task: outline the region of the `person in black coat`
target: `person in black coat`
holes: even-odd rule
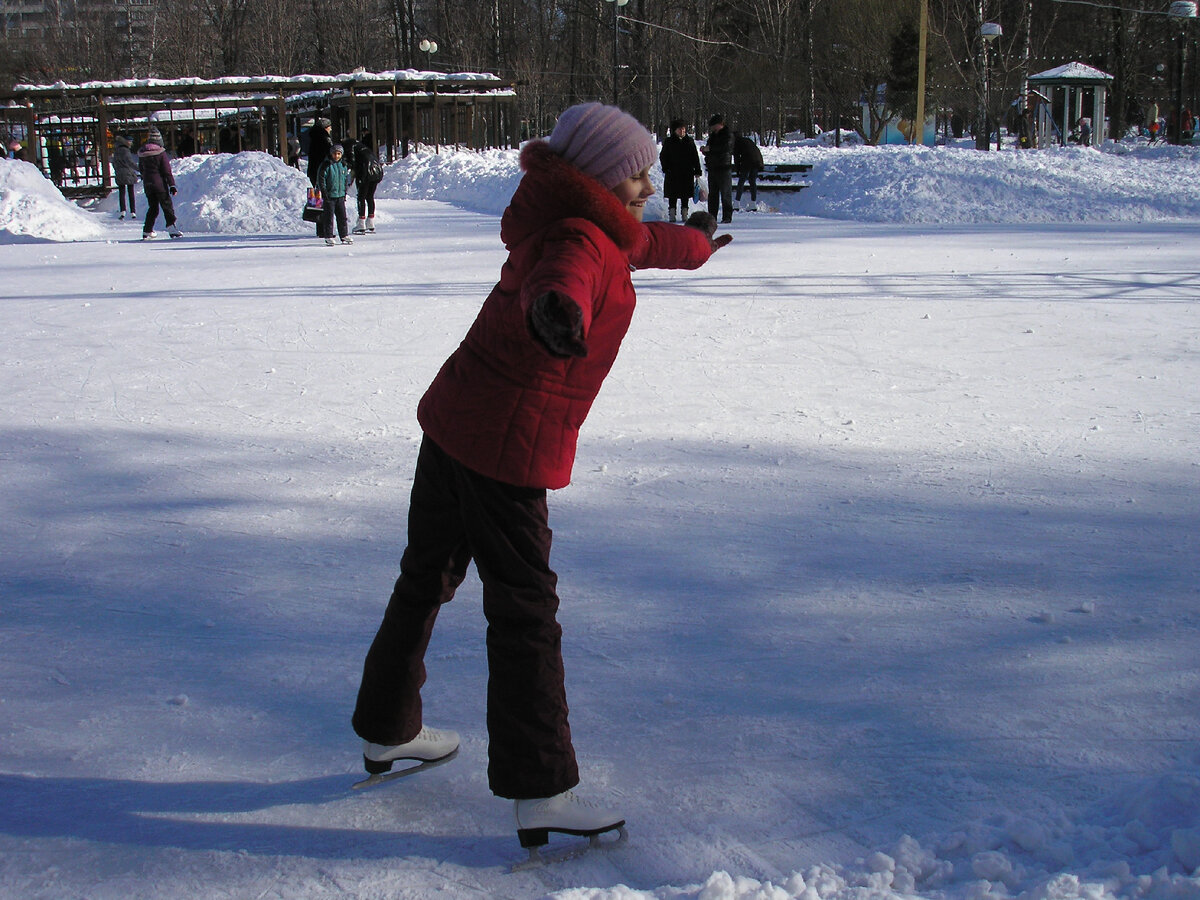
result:
[[[352,158],[354,178],[357,189],[357,209],[358,219],[353,233],[360,234],[375,233],[375,192],[379,182],[373,179],[368,170],[369,162],[378,160],[375,149],[373,135],[370,131],[366,131],[355,145]]]
[[[757,174],[762,171],[764,164],[760,149],[752,139],[739,132],[735,132],[734,147],[734,165],[738,175],[738,183],[736,191],[736,200],[740,202],[745,188],[748,184],[751,202],[757,203],[757,188],[756,184]]]
[[[728,223],[732,222],[732,195],[733,135],[726,126],[724,118],[720,113],[710,117],[708,138],[703,149],[709,184],[708,212],[716,219],[720,210],[720,223]]]
[[[186,127],[179,139],[176,145],[176,155],[181,158],[193,155],[197,152],[197,146],[195,137],[191,127]]]
[[[317,187],[317,176],[321,167],[329,157],[333,142],[331,135],[331,121],[327,118],[318,118],[310,130],[307,170],[306,174],[313,186]]]
[[[670,134],[663,142],[659,157],[664,176],[664,195],[668,202],[670,222],[685,221],[688,217],[688,207],[694,193],[695,181],[702,173],[700,158],[695,142],[687,133],[687,123],[682,119],[674,119],[670,125]],[[682,208],[680,218],[676,218],[677,206]]]

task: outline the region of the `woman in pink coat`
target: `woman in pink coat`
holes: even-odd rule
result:
[[[528,143],[520,155],[524,175],[501,221],[501,237],[510,253],[497,282],[460,346],[445,363],[417,407],[424,438],[419,453],[409,509],[409,544],[382,624],[367,656],[353,723],[365,743],[364,760],[369,773],[386,773],[395,759],[434,761],[457,751],[458,734],[423,726],[420,689],[425,677],[423,658],[440,605],[450,600],[473,559],[483,584],[483,608],[487,619],[489,783],[496,796],[513,799],[521,846],[537,848],[551,831],[590,836],[623,827],[622,817],[574,795],[579,778],[568,722],[557,613],[557,577],[550,567],[546,492],[569,484],[580,429],[627,333],[636,301],[630,273],[640,267],[696,269],[731,238],[712,238],[716,223],[706,213],[690,227],[641,221],[646,201],[654,192],[648,174],[658,155],[653,136],[632,117],[614,107],[591,102],[566,109],[548,140]]]

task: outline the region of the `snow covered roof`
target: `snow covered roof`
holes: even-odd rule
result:
[[[1080,83],[1089,84],[1105,83],[1113,81],[1113,76],[1100,70],[1076,61],[1033,75],[1028,79],[1032,82],[1065,84],[1070,83],[1078,84]]]
[[[189,77],[170,79],[151,78],[108,81],[94,81],[72,84],[61,81],[46,85],[14,84],[13,92],[45,92],[70,90],[87,91],[95,93],[122,92],[141,89],[224,88],[240,91],[247,84],[261,88],[267,85],[294,89],[309,86],[363,82],[367,83],[412,81],[431,82],[501,82],[500,78],[494,74],[469,72],[449,73],[404,69],[373,73],[362,71],[332,75],[305,74],[293,76],[261,75],[255,76],[228,76],[212,79]]]

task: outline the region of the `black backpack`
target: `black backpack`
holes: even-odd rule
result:
[[[384,173],[383,167],[377,157],[370,155],[366,159],[363,172],[364,176],[363,180],[368,183],[378,183],[382,180]]]

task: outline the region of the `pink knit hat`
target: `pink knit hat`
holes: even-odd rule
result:
[[[562,112],[547,142],[551,150],[610,190],[622,181],[651,166],[659,155],[653,135],[632,116],[616,107],[593,102],[573,106]]]

